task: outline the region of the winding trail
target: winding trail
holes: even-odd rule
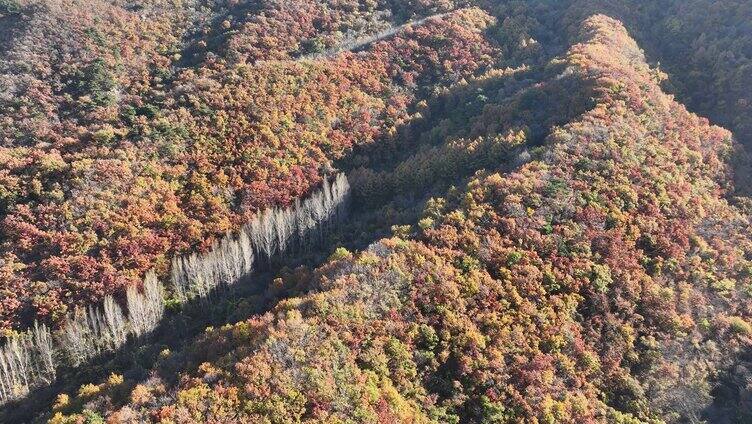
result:
[[[422,25],[432,19],[437,19],[442,18],[456,12],[456,10],[432,15],[416,20],[412,20],[396,27],[390,28],[369,36],[359,38],[350,42],[333,47],[323,52],[313,54],[303,55],[293,60],[297,62],[316,60],[329,58],[346,51],[355,51],[368,45],[393,36],[409,28]]]
[[[412,20],[398,26],[389,28],[368,36],[361,37],[346,43],[335,46],[322,52],[303,55],[291,59],[283,60],[258,60],[256,64],[286,62],[306,62],[327,59],[347,51],[351,52],[358,50],[371,44],[391,37],[409,28],[422,25],[428,21],[434,19],[438,19],[457,12],[457,10],[445,12],[428,16],[417,20]]]

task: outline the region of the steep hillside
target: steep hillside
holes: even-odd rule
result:
[[[712,406],[720,373],[737,362],[752,340],[750,286],[752,245],[748,216],[724,200],[732,185],[726,158],[732,150],[731,134],[688,112],[660,89],[661,74],[647,67],[641,51],[620,23],[602,15],[586,19],[567,53],[525,78],[494,71],[470,83],[468,91],[499,96],[463,105],[471,129],[454,129],[451,118],[444,119],[444,138],[435,132],[420,137],[436,147],[419,149],[428,159],[414,164],[416,173],[433,163],[431,180],[450,182],[469,173],[460,165],[442,174],[442,164],[469,164],[468,169],[486,168],[426,203],[424,214],[414,227],[394,227],[394,237],[379,240],[357,255],[340,249],[303,284],[310,292],[281,302],[268,313],[237,324],[209,331],[182,352],[165,352],[148,379],[131,380],[115,374],[101,384],[83,385],[76,396],[61,395],[53,409],[53,422],[104,417],[114,421],[217,422],[359,421],[364,422],[685,422],[703,419],[749,420],[748,412],[735,403],[730,410]],[[546,86],[559,91],[566,87],[578,103],[551,109],[560,113],[540,130],[545,140],[527,139],[533,120],[524,105],[545,100]],[[532,154],[517,149],[516,161],[473,159],[476,148],[495,139],[506,151],[527,144]],[[395,167],[379,174],[400,184],[409,174]],[[378,174],[361,170],[361,182]],[[288,285],[301,285],[300,278],[288,276]],[[509,113],[513,105],[523,106],[520,114]]]
[[[505,31],[501,38],[510,57],[527,61],[545,58],[566,48],[566,33],[577,33],[581,20],[596,13],[603,13],[622,21],[649,56],[651,62],[657,64],[671,76],[663,87],[675,95],[693,111],[709,118],[713,122],[733,130],[738,140],[748,146],[752,141],[751,103],[747,87],[752,83],[752,27],[752,5],[746,1],[680,0],[634,1],[628,0],[571,0],[557,1],[543,0],[521,1],[517,0],[501,1],[490,0],[478,2],[503,21],[501,26]]]
[[[495,48],[480,33],[493,19],[478,9],[459,10],[402,30],[356,54],[344,53],[329,61],[293,61],[311,43],[325,47],[346,41],[345,27],[367,34],[390,24],[379,20],[392,15],[389,4],[361,6],[353,2],[263,2],[254,6],[232,2],[223,5],[167,7],[160,2],[43,2],[21,2],[13,9],[19,25],[5,30],[8,49],[3,54],[0,132],[0,266],[2,301],[0,305],[0,329],[26,329],[35,319],[57,327],[75,307],[99,301],[106,293],[122,296],[128,286],[138,286],[150,268],[165,277],[172,256],[194,250],[206,250],[216,239],[248,222],[257,212],[271,206],[287,206],[313,190],[332,169],[332,162],[355,146],[386,137],[411,115],[410,109],[431,90],[471,75],[488,64]],[[280,33],[268,32],[278,25]]]
[[[0,0],[0,422],[385,422],[744,423],[752,421],[752,287],[751,191],[752,101],[752,9],[749,2],[730,0],[256,0]]]
[[[752,4],[742,1],[723,1],[694,0],[690,1],[658,1],[653,5],[641,7],[633,2],[628,2],[622,9],[631,9],[631,15],[626,13],[612,14],[641,29],[638,40],[672,77],[667,88],[676,93],[680,101],[688,105],[695,111],[732,130],[740,141],[748,146],[752,145],[752,99],[747,88],[752,81]],[[582,7],[584,14],[592,6],[586,2]]]

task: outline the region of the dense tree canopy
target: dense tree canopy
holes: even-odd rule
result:
[[[256,19],[268,13],[281,25],[297,22],[301,17],[331,14],[335,29],[382,15],[374,5],[363,10],[343,2],[330,5],[306,0],[295,9],[286,2],[269,2],[259,14],[247,13],[235,32],[221,26],[224,57],[208,52],[196,66],[180,68],[179,37],[186,37],[185,24],[201,17],[200,10],[186,14],[183,24],[171,14],[176,11],[159,7],[131,10],[102,3],[99,8],[73,2],[68,10],[52,13],[47,3],[29,5],[3,62],[5,68],[0,156],[0,212],[2,216],[2,270],[10,276],[0,283],[4,298],[0,306],[0,325],[5,329],[22,327],[37,319],[59,323],[72,306],[90,302],[139,282],[149,268],[165,274],[171,255],[191,249],[210,246],[214,238],[236,229],[257,211],[273,205],[287,206],[319,183],[323,175],[331,171],[331,162],[356,144],[366,144],[389,133],[409,117],[408,108],[434,87],[455,82],[488,64],[494,52],[491,44],[481,38],[479,32],[493,20],[478,9],[463,10],[409,28],[373,45],[361,54],[343,53],[330,59],[312,62],[291,60],[296,46],[314,31],[312,27],[300,33],[284,30],[286,47],[265,45],[267,40],[278,38]],[[75,38],[81,45],[40,40],[49,36]],[[259,49],[258,54],[236,52],[234,45]],[[263,39],[252,38],[261,24],[265,30]],[[59,46],[69,48],[70,52],[52,52]],[[208,42],[198,35],[200,46]],[[304,13],[297,18],[286,13]]]
[[[729,167],[723,161],[732,149],[731,134],[690,113],[658,87],[663,75],[647,66],[639,49],[618,21],[600,15],[585,21],[575,43],[530,90],[567,79],[567,87],[581,91],[595,103],[579,105],[584,112],[552,130],[530,160],[509,173],[488,165],[459,188],[430,200],[416,228],[395,229],[395,237],[378,241],[357,255],[340,248],[305,284],[312,293],[282,301],[269,313],[203,335],[190,350],[182,376],[174,386],[158,376],[137,383],[103,382],[57,405],[53,422],[80,408],[121,421],[148,419],[176,422],[208,421],[334,421],[350,418],[366,422],[677,422],[700,419],[712,401],[711,384],[722,368],[731,365],[752,340],[749,303],[751,241],[747,216],[723,199],[730,188]],[[476,123],[502,117],[504,108],[487,104],[470,121]],[[456,141],[452,149],[433,151],[436,156],[477,146]],[[131,387],[129,396],[120,392],[122,386]]]
[[[51,422],[230,422],[651,423],[746,422],[752,419],[752,243],[744,145],[751,146],[752,9],[743,1],[517,0],[0,0],[0,402],[13,401],[0,415],[9,418],[30,391],[28,413]],[[261,267],[266,290],[215,294],[216,289],[244,280]],[[201,335],[158,326],[195,321]]]

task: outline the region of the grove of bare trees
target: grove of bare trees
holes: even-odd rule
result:
[[[50,330],[46,325],[36,323],[32,329],[15,337],[10,338],[4,346],[0,348],[0,403],[22,396],[29,392],[29,387],[49,383],[55,379],[55,365],[53,339]]]
[[[276,255],[282,255],[290,248],[306,249],[320,240],[327,228],[328,223],[342,215],[350,190],[347,178],[343,173],[331,179],[325,178],[321,189],[302,201],[298,200],[291,207],[284,209],[275,207],[262,211],[250,222],[243,226],[237,236],[229,234],[206,253],[195,253],[174,258],[172,264],[172,283],[176,298],[181,301],[205,297],[217,287],[234,283],[243,276],[252,272],[255,258],[264,258],[269,264]]]
[[[163,318],[165,307],[165,289],[153,270],[146,273],[141,291],[133,285],[127,289],[125,299],[126,311],[112,295],[105,296],[102,304],[79,308],[68,315],[62,328],[54,333],[44,324],[36,324],[31,330],[7,337],[7,341],[0,349],[0,404],[25,396],[31,389],[49,384],[56,378],[56,369],[62,365],[79,366],[98,355],[115,350],[124,345],[130,337],[137,338],[152,332]],[[305,200],[298,200],[288,209],[272,208],[260,212],[253,220],[242,227],[237,236],[230,234],[215,243],[208,252],[175,257],[172,262],[172,295],[180,302],[207,297],[219,285],[230,285],[252,272],[255,258],[262,257],[270,263],[275,255],[282,254],[294,244],[296,248],[306,249],[322,237],[328,223],[343,215],[349,195],[349,182],[343,173],[331,179],[325,178],[322,187]]]

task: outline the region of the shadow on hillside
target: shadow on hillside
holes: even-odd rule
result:
[[[461,186],[463,182],[481,170],[494,171],[508,171],[502,165],[512,164],[517,166],[531,159],[530,152],[543,145],[554,128],[571,121],[594,107],[592,82],[584,80],[561,64],[536,68],[524,68],[495,73],[465,84],[458,84],[435,97],[421,109],[420,116],[399,129],[394,137],[379,143],[357,146],[352,153],[337,164],[338,168],[346,170],[350,179],[353,201],[358,213],[365,214],[370,210],[384,217],[383,207],[395,204],[398,210],[406,205],[415,205],[433,195],[444,193],[450,186]],[[507,137],[516,132],[524,133],[524,140],[507,145],[503,142],[493,146],[496,139]],[[427,171],[421,167],[433,167]]]
[[[752,422],[752,389],[749,384],[752,379],[752,352],[747,351],[719,373],[718,384],[712,392],[713,401],[703,412],[703,418],[712,423],[745,423]]]
[[[206,25],[204,30],[200,24],[201,32],[197,30],[187,34],[184,38],[179,60],[176,65],[179,68],[186,68],[196,66],[206,59],[208,52],[222,52],[227,50],[225,45],[236,30],[229,30],[222,25],[226,21],[232,21],[236,27],[247,21],[248,17],[257,15],[262,9],[261,1],[246,1],[248,2],[222,3],[214,4],[210,14],[214,17]]]

